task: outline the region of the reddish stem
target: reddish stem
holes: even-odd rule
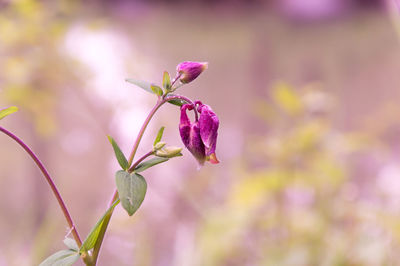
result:
[[[189,104],[194,105],[194,103],[188,98],[184,96],[176,95],[172,95],[174,96],[169,96],[159,99],[156,104],[150,112],[143,124],[140,130],[133,146],[133,148],[129,157],[128,163],[129,167],[132,163],[137,150],[140,142],[147,127],[147,126],[154,115],[159,108],[165,103],[171,100],[178,99],[182,100],[189,103]],[[196,115],[197,117],[197,111],[195,111]]]
[[[154,151],[152,150],[145,154],[140,158],[129,168],[128,172],[131,173],[132,173],[139,164],[145,159],[150,156],[154,154]]]
[[[75,225],[60,194],[53,180],[43,164],[35,154],[24,142],[12,133],[4,128],[0,127],[0,131],[7,135],[19,144],[30,156],[39,168],[46,179],[51,188],[66,219],[70,228],[71,228],[73,236],[75,240],[79,247],[81,247],[82,243],[79,235]]]

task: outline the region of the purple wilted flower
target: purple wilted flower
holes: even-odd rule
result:
[[[192,110],[196,107],[186,104],[181,107],[181,115],[179,129],[182,140],[185,146],[192,154],[196,158],[200,165],[203,165],[206,160],[213,164],[219,163],[215,153],[217,137],[217,132],[219,124],[218,118],[209,106],[205,105],[200,102],[196,102],[195,106],[198,105],[197,110],[200,114],[200,119],[196,118],[192,124],[187,115],[187,110]]]
[[[196,102],[199,104],[198,111],[200,114],[199,122],[200,130],[200,135],[203,143],[205,147],[205,153],[207,157],[211,163],[217,163],[219,162],[215,154],[216,144],[218,134],[219,120],[216,114],[212,110],[210,106],[202,104],[201,102]]]
[[[187,61],[180,63],[177,67],[177,71],[180,76],[180,81],[183,83],[188,83],[192,81],[198,77],[203,71],[207,69],[209,63],[205,62],[196,62]]]

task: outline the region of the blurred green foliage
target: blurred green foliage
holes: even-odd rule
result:
[[[20,107],[33,123],[37,133],[43,136],[48,136],[54,134],[56,127],[56,110],[57,98],[61,96],[62,89],[77,83],[79,79],[72,67],[76,64],[63,52],[63,44],[64,36],[69,24],[68,16],[75,8],[75,1],[45,1],[23,0],[21,1],[12,1],[3,7],[0,16],[0,64],[1,71],[0,76],[0,86],[4,90],[3,99]]]
[[[357,189],[350,174],[355,166],[349,162],[353,155],[372,143],[365,140],[369,138],[362,133],[351,133],[339,131],[333,127],[330,115],[334,102],[330,95],[322,90],[318,84],[312,84],[298,91],[284,83],[278,83],[271,90],[271,99],[268,103],[262,102],[255,106],[256,113],[265,123],[268,133],[249,140],[250,153],[234,171],[234,182],[228,191],[223,204],[210,209],[199,228],[197,245],[201,265],[376,265],[393,265],[393,254],[385,246],[389,234],[384,232],[385,227],[380,218],[382,214],[378,209],[367,212],[377,216],[372,218],[364,213],[367,202],[357,194]],[[375,230],[383,230],[382,234],[376,234]],[[397,221],[391,220],[394,224],[399,225]]]

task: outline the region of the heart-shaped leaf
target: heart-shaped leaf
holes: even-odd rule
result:
[[[134,79],[125,79],[125,81],[133,84],[151,93],[154,93],[152,89],[151,88],[151,83],[150,83],[146,81]]]
[[[53,254],[43,261],[39,266],[69,266],[75,263],[80,257],[79,253],[77,251],[69,250],[62,250]]]
[[[142,203],[144,199],[147,189],[147,184],[144,178],[140,175],[134,172],[130,173],[121,170],[116,173],[116,184],[121,202],[123,207],[127,212],[130,217],[135,213]]]
[[[18,111],[18,107],[14,106],[13,106],[0,110],[0,120],[9,115],[13,113]]]
[[[135,168],[134,172],[138,173],[142,172],[147,169],[155,165],[168,161],[170,159],[166,158],[157,157],[148,160],[140,164]]]

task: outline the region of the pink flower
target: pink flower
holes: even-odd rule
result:
[[[179,127],[181,138],[185,146],[192,154],[196,158],[200,165],[203,165],[206,160],[213,164],[219,163],[215,153],[218,133],[217,132],[219,125],[219,119],[209,106],[205,105],[200,102],[196,102],[197,109],[200,114],[200,118],[191,123],[191,122],[187,115],[187,110],[193,110],[194,106],[186,104],[181,107],[181,118]]]

